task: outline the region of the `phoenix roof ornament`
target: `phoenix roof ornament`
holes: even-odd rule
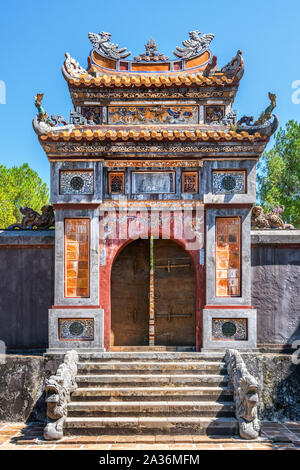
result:
[[[102,31],[98,34],[92,33],[88,33],[88,36],[93,46],[95,51],[109,58],[116,59],[124,59],[129,56],[132,52],[128,52],[126,48],[119,48],[119,45],[111,42],[110,43],[111,33]]]
[[[190,39],[182,41],[183,47],[176,46],[176,51],[173,51],[174,55],[182,59],[189,59],[201,54],[206,50],[207,50],[210,44],[214,37],[214,34],[205,34],[201,37],[201,32],[196,30],[189,32]]]

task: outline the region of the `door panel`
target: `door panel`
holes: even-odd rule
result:
[[[196,293],[195,276],[193,264],[191,259],[184,249],[176,243],[170,240],[154,240],[155,288],[155,344],[169,346],[195,346],[195,325]]]
[[[111,346],[135,346],[148,345],[149,327],[148,329],[149,309],[149,240],[138,240],[131,243],[120,253],[113,266],[111,276]]]

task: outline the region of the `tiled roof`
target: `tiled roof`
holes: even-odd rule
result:
[[[247,141],[251,142],[258,141],[264,141],[268,139],[266,136],[262,136],[257,132],[252,136],[247,132],[224,131],[218,130],[214,131],[210,130],[205,131],[199,130],[151,130],[147,129],[135,130],[121,130],[111,129],[107,130],[89,129],[76,129],[70,132],[66,131],[56,132],[49,131],[47,134],[40,136],[41,141],[60,141],[58,140],[68,141],[72,140],[79,141],[85,140],[90,141],[102,141],[106,140],[115,141],[123,141],[132,140],[136,141],[143,140],[148,141],[152,140],[159,141],[172,141],[176,140],[181,141],[222,141],[226,142],[231,141]]]
[[[203,86],[216,86],[214,85],[222,86],[231,85],[236,82],[236,78],[228,78],[222,74],[209,77],[204,77],[201,73],[195,74],[167,74],[147,75],[105,74],[98,77],[93,77],[90,75],[82,75],[77,78],[69,78],[68,81],[70,85],[77,86],[83,85],[88,86],[122,86],[129,87],[133,85],[137,87],[144,86],[148,87],[155,86],[159,87],[162,86],[183,86],[181,85],[190,86],[194,85]]]

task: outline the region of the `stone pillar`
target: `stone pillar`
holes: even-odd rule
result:
[[[86,351],[104,351],[104,318],[103,311],[100,307],[99,276],[99,205],[102,199],[102,175],[101,163],[91,162],[67,162],[52,164],[51,179],[51,196],[53,205],[55,209],[55,278],[54,305],[49,311],[49,346],[48,353],[59,353],[71,348]]]
[[[237,349],[251,349],[256,348],[257,340],[256,311],[251,304],[251,206],[255,199],[255,162],[238,160],[222,162],[206,162],[204,187],[205,191],[204,199],[206,212],[206,304],[203,310],[203,349],[208,350],[232,348]]]

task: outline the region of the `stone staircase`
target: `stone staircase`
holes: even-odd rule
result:
[[[111,352],[94,354],[80,354],[77,379],[78,389],[72,393],[64,430],[65,435],[160,434],[183,434],[236,435],[238,430],[234,415],[234,406],[232,393],[228,387],[228,377],[222,354],[209,355],[202,353],[174,352]]]

